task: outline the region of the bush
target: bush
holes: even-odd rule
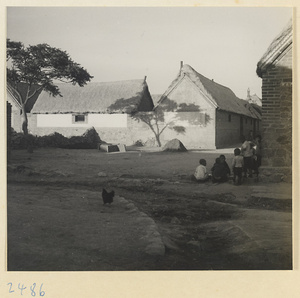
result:
[[[29,134],[27,139],[23,133],[17,133],[13,128],[11,131],[11,138],[10,140],[11,144],[11,149],[27,149],[28,139],[29,137],[32,142],[34,140],[34,136],[30,135]]]
[[[143,147],[144,145],[145,144],[141,141],[143,140],[137,140],[134,145],[138,147]]]
[[[22,133],[17,133],[14,131],[12,131],[11,138],[11,149],[28,149],[28,141],[35,147],[53,147],[57,148],[78,149],[96,149],[99,143],[103,143],[100,138],[98,134],[94,128],[90,128],[81,136],[73,136],[68,138],[59,133],[55,132],[49,135],[43,136],[34,136],[29,134],[27,137]]]
[[[69,139],[60,134],[56,132],[55,133],[48,135],[44,136],[36,137],[35,144],[36,147],[50,147],[63,148],[68,145],[69,141]]]
[[[98,143],[101,143],[101,140],[98,134],[94,128],[90,128],[92,129],[88,129],[82,136],[72,136],[69,140],[68,144],[62,148],[75,149],[97,149],[98,145]]]

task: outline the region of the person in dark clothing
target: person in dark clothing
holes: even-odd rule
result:
[[[228,168],[227,170],[228,164],[226,168],[226,166],[224,162],[221,162],[221,158],[219,157],[218,159],[217,157],[214,165],[211,170],[212,172],[212,182],[215,183],[222,182],[226,182],[228,179]],[[230,174],[230,169],[229,172]]]
[[[222,163],[226,171],[227,179],[229,175],[230,176],[231,173],[230,168],[227,163],[226,160],[226,159],[225,155],[220,155],[219,159],[220,158],[221,165]]]

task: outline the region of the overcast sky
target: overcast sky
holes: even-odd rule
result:
[[[93,82],[101,82],[136,79],[142,79],[147,75],[147,83],[152,94],[162,94],[179,73],[180,60],[193,67],[196,71],[220,84],[229,87],[239,98],[246,98],[248,86],[252,94],[256,94],[261,98],[261,79],[256,76],[256,65],[272,41],[286,25],[292,16],[292,9],[284,7],[280,8],[234,8],[207,8],[203,7],[167,8],[118,7],[114,8],[96,7],[82,7],[78,8],[66,7],[46,8],[38,7],[8,7],[7,12],[7,37],[14,41],[20,41],[27,45],[34,45],[40,43],[45,43],[68,52],[73,60],[85,68],[93,77]]]

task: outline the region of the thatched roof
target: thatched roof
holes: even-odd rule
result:
[[[290,19],[290,20],[286,26],[278,36],[274,39],[265,53],[257,64],[257,70],[256,68],[257,76],[262,77],[263,72],[271,65],[275,63],[285,52],[286,50],[291,48],[292,44],[292,39],[293,35],[292,30],[292,19]]]
[[[21,103],[16,91],[14,87],[8,82],[7,83],[6,88],[8,93],[10,94],[20,109],[21,107]],[[25,109],[27,113],[31,112],[32,109],[37,100],[38,97],[41,92],[41,90],[39,90],[29,99],[25,107]],[[27,88],[28,84],[24,83],[18,83],[17,86],[19,92],[24,99],[25,97],[27,92]],[[30,94],[34,90],[39,88],[39,85],[35,85],[31,87]]]
[[[209,79],[197,72],[190,66],[186,64],[182,66],[179,73],[177,77],[171,84],[167,90],[162,96],[158,103],[159,106],[177,86],[184,77],[187,77],[201,92],[205,94],[209,101],[218,109],[226,111],[244,115],[254,118],[261,118],[257,114],[248,103],[247,101],[237,98],[231,89],[217,83],[213,80]]]
[[[151,94],[151,95],[153,102],[154,106],[156,106],[162,95],[163,94]]]
[[[262,113],[262,108],[261,104],[260,106],[256,104],[250,103],[251,107],[257,112],[260,117],[261,117]]]
[[[62,96],[52,97],[47,92],[42,92],[31,113],[129,113],[135,111],[150,111],[153,107],[153,103],[146,81],[142,79],[143,80],[133,80],[110,82],[93,82],[89,83],[83,87],[76,86],[69,84],[57,84]]]

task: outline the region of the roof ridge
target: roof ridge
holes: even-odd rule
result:
[[[213,80],[215,79],[210,79],[207,77],[203,75],[198,72],[193,68],[190,65],[186,64],[183,66],[187,65],[186,66],[190,67],[192,71],[196,73],[198,76],[202,77],[207,80],[219,86],[227,89],[231,91],[236,96],[234,92],[228,87],[219,83],[215,81]]]
[[[113,81],[109,81],[93,82],[89,82],[85,85],[96,84],[108,84],[117,83],[134,82],[144,82],[144,79],[132,79],[130,80],[125,80]],[[73,86],[75,85],[67,83],[61,82],[55,83],[58,85],[66,85]],[[78,86],[77,84],[76,86]]]
[[[193,68],[189,64],[184,64],[181,68],[179,73],[175,79],[172,82],[157,104],[156,107],[168,96],[185,77],[191,81],[199,90],[205,96],[221,110],[228,111],[232,113],[236,113],[246,115],[251,117],[258,118],[253,115],[253,111],[249,108],[245,106],[245,100],[238,98],[234,92],[228,87],[220,84],[211,79],[210,79],[199,73]]]
[[[285,50],[289,48],[293,41],[293,23],[291,18],[289,21],[281,31],[272,41],[271,43],[257,64],[257,68],[256,73],[257,73],[260,78],[264,69],[269,65],[275,62],[282,54]]]

